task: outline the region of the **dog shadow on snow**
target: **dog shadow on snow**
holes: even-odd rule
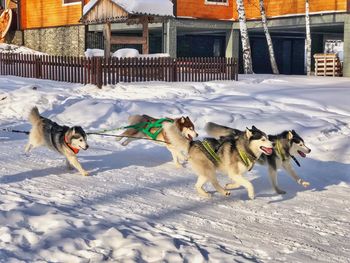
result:
[[[278,171],[278,184],[281,189],[287,192],[285,195],[278,195],[273,189],[267,171],[267,167],[257,165],[256,168],[258,176],[251,181],[255,189],[256,197],[279,197],[280,199],[271,201],[268,203],[275,203],[289,200],[294,198],[298,193],[306,191],[317,192],[327,190],[328,187],[341,184],[342,183],[350,184],[350,164],[346,164],[333,161],[321,161],[309,158],[301,161],[301,168],[294,165],[294,169],[301,179],[310,182],[310,186],[305,188],[294,181],[294,179],[282,169]]]
[[[85,156],[80,159],[84,161],[83,165],[85,169],[92,171],[92,175],[96,175],[98,173],[116,169],[122,169],[131,166],[154,167],[158,166],[171,161],[172,159],[170,152],[166,148],[158,146],[154,146],[146,148],[141,146],[141,148],[136,146],[136,147],[131,148],[120,151],[105,150],[108,154],[94,155]]]

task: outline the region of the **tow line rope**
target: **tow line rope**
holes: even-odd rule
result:
[[[131,138],[145,140],[155,141],[165,143],[167,144],[167,142],[162,140],[153,139],[149,138],[142,138],[134,136],[128,136],[116,135],[103,133],[97,132],[88,132],[85,134],[90,135],[96,135],[110,137],[123,138],[123,137],[127,138]],[[2,131],[16,133],[22,133],[28,135],[29,135],[30,132],[28,131],[14,130],[7,128],[5,128],[0,131]]]

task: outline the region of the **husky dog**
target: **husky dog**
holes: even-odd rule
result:
[[[309,182],[305,181],[298,176],[292,167],[291,162],[292,159],[296,161],[298,165],[299,165],[294,156],[298,154],[305,159],[307,153],[308,154],[312,151],[305,144],[303,139],[293,130],[291,131],[285,131],[277,135],[268,135],[269,140],[273,142],[274,148],[274,153],[268,156],[262,156],[259,160],[260,163],[268,165],[269,174],[274,190],[279,194],[285,194],[286,192],[282,190],[278,187],[277,180],[277,170],[282,167],[288,172],[288,173],[296,182],[304,187],[308,187],[310,185]],[[218,138],[221,136],[227,136],[231,134],[236,135],[242,133],[242,131],[217,124],[210,122],[206,124],[206,130],[208,134],[214,137]]]
[[[29,135],[29,139],[28,143],[25,148],[25,153],[28,154],[32,148],[36,148],[40,146],[46,146],[51,149],[56,151],[66,157],[66,162],[69,169],[76,168],[81,174],[85,176],[89,175],[88,172],[83,169],[81,165],[78,161],[76,155],[80,149],[86,150],[88,149],[87,138],[86,134],[80,126],[75,126],[70,128],[66,126],[61,126],[54,122],[44,117],[40,116],[39,112],[37,107],[33,107],[29,115],[29,120],[32,124],[32,128]]]
[[[310,184],[309,182],[305,181],[298,176],[294,170],[291,164],[291,160],[294,159],[299,166],[299,162],[294,158],[298,153],[301,157],[305,158],[307,154],[311,152],[311,149],[306,146],[303,139],[293,130],[291,131],[285,131],[277,135],[269,135],[269,139],[273,142],[274,146],[274,151],[272,155],[265,158],[261,158],[262,163],[268,164],[269,175],[274,189],[278,194],[285,194],[286,192],[282,190],[278,187],[277,180],[277,170],[282,167],[288,172],[288,173],[296,182],[304,187],[308,187]]]
[[[172,122],[180,133],[186,140],[191,141],[199,135],[195,130],[193,122],[191,121],[189,117],[174,118],[176,119],[166,118],[164,123],[168,122]],[[171,153],[175,164],[177,167],[181,167],[180,161],[187,158],[182,154],[175,148],[174,148],[169,140],[167,135],[163,128],[151,128],[149,133],[155,133],[159,132],[155,138],[155,142],[160,141],[164,141],[167,148]],[[120,135],[121,137],[117,138],[118,141],[122,139],[122,136],[129,137],[133,138],[128,138],[121,144],[124,146],[128,145],[131,141],[136,140],[139,138],[149,138],[146,134],[141,131],[137,130],[133,128],[129,128]],[[129,125],[134,125],[140,123],[154,123],[160,120],[147,115],[133,115],[128,118]]]
[[[252,129],[246,129],[246,131],[236,136],[230,136],[222,137],[218,140],[211,138],[206,139],[202,142],[196,141],[191,142],[185,139],[179,132],[173,124],[167,123],[164,127],[170,142],[176,148],[188,154],[190,163],[198,178],[195,188],[199,194],[205,197],[212,196],[202,188],[204,184],[209,181],[219,193],[226,196],[230,194],[228,190],[237,188],[241,186],[247,188],[249,199],[254,199],[255,195],[253,186],[248,180],[243,177],[244,173],[252,169],[256,160],[263,154],[269,155],[273,153],[272,144],[268,139],[266,134],[253,126]],[[229,176],[233,183],[227,184],[225,189],[219,185],[215,173],[216,170],[220,170]],[[209,150],[205,144],[210,145]]]

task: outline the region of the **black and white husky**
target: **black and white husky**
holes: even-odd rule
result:
[[[226,196],[230,194],[228,190],[237,188],[241,186],[247,188],[249,199],[254,199],[255,195],[253,185],[248,180],[243,177],[244,172],[251,170],[256,160],[263,154],[269,155],[273,153],[272,144],[268,139],[267,135],[253,126],[252,129],[246,129],[246,131],[241,133],[236,136],[227,136],[217,140],[213,138],[206,139],[202,142],[196,141],[191,142],[185,139],[179,132],[173,124],[167,123],[163,126],[172,145],[181,151],[188,155],[190,165],[197,175],[198,179],[195,188],[200,195],[206,197],[212,196],[203,189],[203,185],[209,181],[219,193]],[[229,176],[233,183],[227,184],[225,188],[221,187],[216,178],[216,170],[220,170]],[[210,151],[206,150],[209,143]],[[214,154],[209,154],[211,150]]]
[[[288,172],[288,173],[296,182],[304,187],[308,187],[310,184],[299,177],[294,170],[291,164],[292,159],[296,160],[294,157],[298,155],[305,158],[307,154],[311,152],[311,149],[306,146],[303,139],[293,130],[291,131],[285,131],[279,134],[275,135],[268,135],[269,140],[273,142],[274,148],[273,154],[266,156],[262,156],[258,161],[263,164],[267,164],[270,178],[274,189],[278,194],[285,194],[286,192],[282,190],[278,187],[277,178],[277,170],[282,167]],[[242,131],[210,122],[206,126],[206,130],[209,135],[218,138],[222,136],[234,135],[235,136],[242,133]]]
[[[66,158],[67,165],[69,169],[76,168],[81,174],[85,176],[89,175],[87,171],[85,171],[79,162],[76,155],[80,149],[86,150],[88,149],[87,138],[86,134],[83,129],[79,126],[69,127],[65,126],[61,126],[54,122],[44,117],[40,116],[39,112],[37,107],[33,107],[29,115],[29,120],[32,124],[32,128],[29,135],[29,139],[28,143],[25,148],[26,155],[31,149],[36,148],[40,146],[46,146],[51,149],[65,156]]]

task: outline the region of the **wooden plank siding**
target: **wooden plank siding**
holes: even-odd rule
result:
[[[63,0],[20,0],[21,22],[22,29],[39,28],[72,25],[78,24],[82,14],[82,4],[70,5],[63,5]],[[209,19],[232,20],[237,20],[238,17],[235,0],[228,0],[227,5],[219,5],[207,4],[206,0],[177,0],[176,5],[177,9],[176,12],[179,17],[183,17]],[[305,0],[265,0],[267,17],[274,17],[297,14],[303,14],[305,10]],[[314,0],[310,0],[310,13],[321,12],[330,12],[335,11],[337,12],[350,10],[350,0],[330,0],[324,1]],[[259,0],[244,0],[247,15],[247,19],[256,19],[260,18],[259,5]],[[104,11],[110,12],[115,16],[121,15],[122,11],[112,8]],[[90,0],[83,0],[85,5]]]
[[[124,10],[113,3],[109,0],[100,0],[89,13],[85,16],[85,20],[87,21],[91,21],[106,20],[109,18],[115,18],[119,17],[119,18],[123,17],[126,18],[128,17],[128,13]]]
[[[21,16],[21,29],[27,29],[40,28],[61,26],[74,25],[80,24],[79,21],[82,15],[82,4],[64,5],[62,0],[20,0],[21,8],[20,6]],[[83,0],[85,5],[89,0]]]
[[[209,4],[204,0],[177,0],[177,15],[180,17],[186,17],[208,19],[238,20],[238,14],[236,10],[236,0],[228,0],[227,5],[217,5]],[[305,0],[265,0],[265,8],[268,17],[274,17],[297,14],[305,14]],[[346,12],[348,8],[348,0],[330,0],[324,1],[314,0],[310,0],[310,12],[321,12],[342,11]],[[247,19],[256,19],[260,18],[259,4],[259,0],[244,0],[244,4],[245,6]]]

